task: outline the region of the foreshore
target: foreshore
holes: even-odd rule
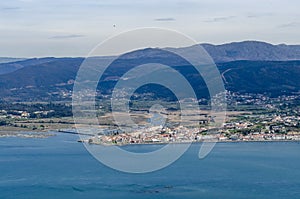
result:
[[[112,144],[104,143],[90,143],[85,141],[79,140],[78,141],[78,142],[85,143],[93,145],[100,145],[109,147],[112,146],[128,146],[151,145],[159,145],[178,144],[184,144],[209,143],[271,143],[282,142],[286,142],[293,143],[291,142],[299,143],[300,145],[300,140],[252,140],[244,141],[240,140],[236,141],[230,140],[232,141],[214,141],[208,140],[204,141],[182,142],[169,142],[161,143],[163,142],[151,143],[134,143],[118,144],[110,143]]]
[[[55,134],[47,132],[31,132],[27,131],[29,132],[19,131],[0,131],[0,138],[16,137],[21,138],[48,138],[54,136],[55,136]]]
[[[162,140],[157,137],[154,140],[148,139],[148,141],[141,140],[133,140],[129,135],[131,134],[126,134],[127,139],[117,141],[117,136],[108,136],[103,135],[99,136],[94,136],[87,139],[81,139],[77,141],[83,143],[99,145],[108,146],[116,146],[139,145],[156,145],[179,144],[202,143],[229,143],[252,142],[300,142],[300,134],[288,135],[278,135],[274,134],[262,135],[256,135],[256,138],[250,137],[241,136],[240,138],[234,139],[226,138],[225,140],[222,135],[218,134],[201,136],[195,136],[194,139],[180,140]],[[51,132],[47,132],[13,131],[0,131],[0,138],[14,137],[23,138],[48,138],[56,135],[56,131]],[[207,139],[208,136],[214,136],[214,139]],[[57,133],[61,133],[58,130]],[[123,135],[118,135],[119,136]]]
[[[113,135],[111,136],[103,135],[91,137],[87,139],[82,139],[78,141],[84,143],[100,145],[107,146],[115,146],[138,145],[144,145],[155,144],[153,145],[162,144],[162,145],[169,144],[179,144],[202,143],[206,142],[215,143],[228,143],[251,142],[300,142],[300,134],[286,135],[268,134],[264,134],[244,136],[240,135],[236,137],[225,137],[221,134],[205,135],[206,136],[200,135],[191,135],[186,137],[180,136],[181,139],[178,139],[174,134],[173,137],[165,137],[161,134],[152,135],[153,139],[149,138],[151,137],[141,138],[139,135],[139,140],[129,134],[123,135]],[[190,138],[188,139],[182,139],[183,138]]]

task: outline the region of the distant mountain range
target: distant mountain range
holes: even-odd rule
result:
[[[252,41],[247,41],[221,45],[201,44],[215,61],[223,79],[226,89],[243,93],[247,92],[254,93],[269,93],[273,95],[289,94],[300,91],[300,45],[272,45],[267,43]],[[10,63],[0,63],[0,99],[13,101],[54,100],[61,100],[62,96],[71,91],[78,70],[84,58],[53,58],[48,58],[30,59],[19,61],[12,60]],[[160,49],[147,48],[147,49],[140,50],[128,53],[116,61],[111,65],[110,69],[106,71],[105,76],[100,80],[104,86],[104,92],[111,90],[115,83],[117,78],[120,77],[134,66],[145,63],[154,62],[164,63],[173,67],[185,75],[201,98],[208,94],[204,81],[195,74],[195,70],[191,69],[189,63],[173,54],[167,52]],[[194,46],[186,48],[178,49],[177,50],[193,51]]]
[[[6,63],[20,61],[25,60],[25,58],[16,58],[4,57],[0,57],[0,63]]]
[[[221,45],[201,44],[206,50],[214,60],[216,62],[225,62],[241,60],[262,61],[281,61],[300,60],[300,45],[287,45],[283,44],[277,45],[273,45],[268,43],[255,41],[246,41],[242,42],[237,42],[226,44]]]
[[[225,44],[220,45],[206,44],[206,43],[188,47],[175,49],[172,50],[180,52],[183,51],[192,53],[195,52],[195,48],[199,45],[203,47],[208,53],[216,63],[245,60],[252,61],[283,61],[300,60],[300,45],[284,45],[286,44],[273,45],[268,43],[256,41],[245,41],[241,42],[236,42]],[[165,53],[160,55],[150,49],[145,49],[145,51],[140,51],[140,52],[127,57],[130,58],[145,57],[157,56],[164,57]]]

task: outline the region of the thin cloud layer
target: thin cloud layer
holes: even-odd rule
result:
[[[300,23],[298,22],[291,22],[289,23],[283,24],[277,27],[280,28],[289,28],[300,27]]]
[[[234,16],[226,16],[222,17],[217,17],[207,20],[203,21],[206,22],[220,22],[230,20],[236,17]]]
[[[1,8],[0,9],[3,10],[8,10],[6,11],[14,10],[18,10],[22,8],[20,7],[3,7]]]
[[[176,19],[174,18],[156,18],[155,21],[176,21]]]
[[[71,34],[69,35],[59,35],[48,38],[51,39],[68,39],[77,38],[84,37],[84,35],[75,34]]]

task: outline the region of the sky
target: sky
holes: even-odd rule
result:
[[[53,56],[57,57],[72,56],[85,56],[99,43],[112,36],[128,30],[145,27],[157,27],[175,30],[187,35],[200,43],[220,44],[238,41],[251,40],[265,41],[274,44],[300,44],[300,0],[175,0],[56,0],[0,0],[0,57],[38,57]]]

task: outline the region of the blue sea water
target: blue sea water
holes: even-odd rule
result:
[[[120,198],[124,199],[147,198],[191,198],[244,199],[248,198],[271,199],[300,199],[300,143],[292,142],[246,143],[218,143],[209,156],[202,160],[198,159],[199,144],[193,144],[189,150],[178,160],[170,166],[159,171],[146,174],[128,174],[113,170],[101,164],[89,154],[81,143],[77,143],[78,136],[60,134],[51,138],[43,139],[0,138],[0,199],[50,199],[70,198],[74,199],[105,198]],[[154,150],[161,145],[133,145],[124,147],[131,151],[141,151]]]

